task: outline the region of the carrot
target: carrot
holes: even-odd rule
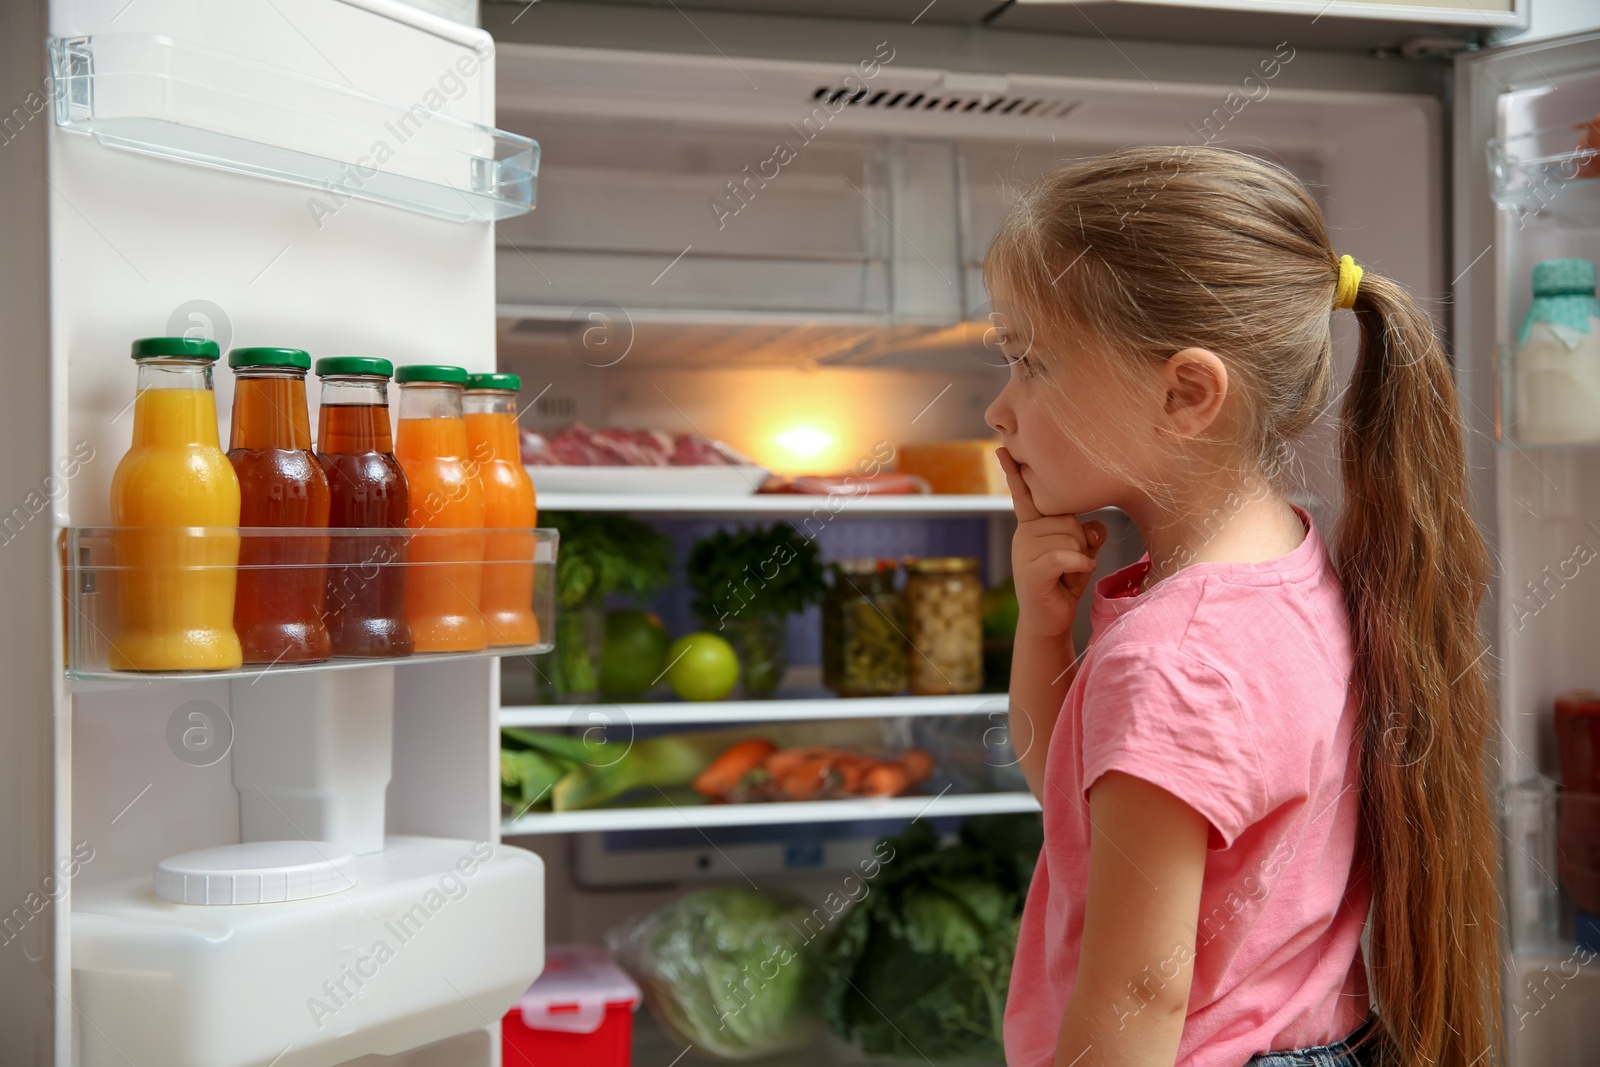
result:
[[[836,761],[834,767],[840,778],[840,789],[847,793],[857,793],[866,772],[874,765],[873,761],[857,755],[843,754]]]
[[[803,800],[812,799],[820,793],[825,785],[832,760],[827,757],[815,757],[807,759],[795,766],[781,778],[781,789],[785,797],[792,800]]]
[[[895,796],[905,790],[910,783],[906,771],[897,764],[878,764],[867,771],[861,786],[861,794],[867,796]]]
[[[911,748],[899,755],[898,764],[906,773],[910,784],[920,783],[931,775],[933,767],[931,756],[924,750],[919,748]]]
[[[733,744],[717,757],[692,783],[695,791],[705,796],[714,798],[723,796],[732,790],[746,774],[757,767],[769,756],[776,751],[776,745],[763,738],[754,738]]]
[[[825,757],[832,758],[838,751],[828,746],[820,745],[794,747],[775,751],[765,759],[764,765],[774,779],[780,779],[795,767],[806,760]]]
[[[772,753],[764,760],[763,765],[774,780],[779,780],[789,771],[806,759],[810,751],[807,747],[781,749]]]

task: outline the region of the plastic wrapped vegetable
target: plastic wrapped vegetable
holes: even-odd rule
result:
[[[797,897],[742,888],[720,888],[693,892],[648,915],[631,919],[607,933],[606,943],[618,961],[643,987],[647,1004],[656,1017],[681,1040],[720,1058],[743,1061],[809,1044],[821,1029],[821,958],[796,932],[811,911]]]

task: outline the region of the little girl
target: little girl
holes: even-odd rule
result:
[[[1009,1067],[1355,1067],[1490,1067],[1502,1061],[1493,831],[1483,764],[1490,713],[1476,614],[1488,575],[1487,552],[1469,513],[1461,426],[1451,368],[1426,316],[1399,285],[1334,253],[1313,197],[1284,169],[1243,154],[1208,148],[1135,148],[1065,166],[1033,186],[1001,227],[984,264],[1011,378],[988,410],[1016,506],[1013,571],[1021,607],[1010,692],[1012,738],[1044,815],[1045,843],[1025,908],[1004,1023]],[[1314,423],[1334,384],[1330,316],[1352,309],[1362,332],[1358,361],[1342,402],[1343,515],[1329,542],[1285,494],[1292,441]],[[1070,627],[1107,529],[1073,516],[1114,505],[1138,526],[1148,555],[1094,584],[1089,645],[1075,650]]]

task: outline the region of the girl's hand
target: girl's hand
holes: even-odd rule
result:
[[[1095,520],[1083,525],[1074,515],[1043,515],[1037,507],[1015,461],[1003,446],[996,451],[1008,481],[1018,522],[1012,548],[1012,570],[1019,606],[1019,626],[1044,637],[1069,633],[1080,599],[1093,576],[1097,554],[1108,533],[1104,524]]]

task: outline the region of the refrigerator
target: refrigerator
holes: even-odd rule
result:
[[[1218,143],[1270,155],[1311,183],[1342,253],[1412,287],[1451,342],[1470,438],[1475,504],[1498,565],[1483,618],[1503,729],[1488,772],[1505,823],[1506,1024],[1516,1065],[1590,1063],[1600,973],[1581,950],[1562,870],[1554,697],[1596,683],[1582,637],[1600,626],[1575,549],[1600,542],[1600,517],[1583,492],[1600,471],[1592,446],[1527,444],[1517,393],[1517,337],[1535,261],[1600,257],[1600,212],[1573,126],[1600,112],[1600,32],[1485,48],[1446,61],[1321,50],[1305,12],[1287,37],[1233,12],[1237,35],[1200,46],[1038,32],[1039,5],[1018,5],[983,32],[927,19],[794,18],[597,4],[483,4],[481,31],[392,0],[58,0],[11,5],[2,17],[4,256],[0,303],[12,342],[0,435],[14,461],[0,467],[7,614],[0,780],[0,1058],[8,1063],[499,1064],[498,1019],[542,969],[546,942],[597,942],[619,922],[701,885],[743,879],[821,899],[882,835],[925,817],[947,832],[972,813],[1037,810],[1015,782],[868,802],[549,813],[501,808],[498,727],[650,734],[732,721],[834,740],[904,742],[961,719],[975,748],[1006,712],[1003,692],[845,702],[820,691],[816,610],[791,620],[788,699],[725,705],[552,703],[535,693],[532,654],[185,678],[119,678],[104,665],[95,606],[117,579],[108,533],[111,476],[132,434],[132,338],[171,336],[521,373],[525,429],[552,432],[574,420],[726,439],[769,471],[847,468],[879,446],[987,436],[981,413],[1005,376],[982,341],[990,319],[978,268],[1011,189],[1064,158],[1133,143]],[[708,531],[786,521],[820,544],[824,557],[975,555],[990,583],[1007,573],[1011,522],[1005,497],[862,498],[838,509],[746,492],[579,491],[540,490],[541,509],[627,513],[670,533],[678,561]],[[151,890],[158,862],[193,850],[279,838],[345,842],[357,889],[259,910],[162,904]],[[1299,501],[1327,530],[1339,514],[1334,425],[1324,421],[1303,444]],[[635,1062],[702,1062],[641,1014]],[[1136,530],[1109,512],[1108,570],[1140,555]],[[696,627],[681,584],[649,603],[676,633]],[[784,450],[779,431],[823,429],[831,439],[821,458]],[[1337,317],[1338,372],[1349,377],[1354,336]],[[214,374],[225,440],[232,379]],[[851,1057],[827,1043],[788,1062]]]

